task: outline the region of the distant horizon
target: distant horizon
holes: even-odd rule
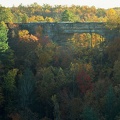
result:
[[[120,0],[100,0],[96,2],[96,0],[88,0],[90,1],[86,0],[67,0],[67,2],[64,0],[62,0],[58,2],[54,0],[48,0],[50,1],[46,0],[32,0],[28,1],[22,0],[21,1],[15,0],[17,1],[9,0],[0,0],[0,5],[4,7],[13,7],[13,6],[17,7],[22,4],[24,6],[26,6],[36,3],[42,6],[45,4],[48,4],[52,6],[59,5],[64,6],[68,6],[68,7],[73,5],[84,6],[89,6],[87,7],[95,6],[97,8],[102,8],[107,9],[111,8],[120,7]]]

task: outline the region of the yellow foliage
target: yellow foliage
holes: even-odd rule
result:
[[[108,9],[107,11],[107,15],[108,17],[113,16],[115,16],[117,14],[115,10],[113,9]]]
[[[110,28],[108,29],[113,29],[119,26],[117,25],[120,24],[120,18],[116,11],[113,9],[109,9],[107,12],[107,23],[106,27]]]
[[[29,22],[38,22],[35,20],[35,16],[33,16],[29,18],[28,21]]]
[[[33,16],[29,18],[28,21],[29,22],[37,22],[44,21],[44,17],[42,16]]]
[[[39,39],[37,37],[31,34],[32,35],[30,35],[28,30],[20,30],[18,34],[20,39],[20,40],[31,41],[37,41]]]
[[[45,20],[45,21],[50,22],[54,22],[54,19],[50,17],[46,17]]]
[[[27,40],[29,40],[29,35],[30,37],[29,32],[28,30],[20,30],[18,34],[20,39]]]

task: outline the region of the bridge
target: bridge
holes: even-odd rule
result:
[[[105,38],[111,38],[110,33],[109,35],[107,34],[111,32],[110,31],[110,30],[106,28],[106,23],[102,22],[41,22],[37,23],[14,23],[14,26],[16,27],[10,26],[12,25],[8,23],[7,25],[10,30],[14,30],[17,29],[21,30],[25,29],[23,30],[28,30],[31,34],[35,34],[36,30],[37,27],[41,26],[43,29],[43,34],[49,36],[49,38],[53,40],[54,41],[63,41],[67,38],[68,38],[75,33],[88,33],[93,34],[91,33],[96,33],[104,37]]]

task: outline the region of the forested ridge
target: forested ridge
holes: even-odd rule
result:
[[[120,8],[113,8],[107,9],[84,6],[64,6],[60,5],[52,6],[48,4],[40,5],[36,3],[26,6],[20,5],[16,7],[7,8],[0,5],[0,120],[120,120]],[[30,31],[26,29],[19,29],[15,23],[35,23],[37,22],[106,22],[106,26],[111,32],[107,34],[115,33],[114,38],[109,40],[98,34],[94,33],[85,33],[81,34],[75,33],[71,38],[67,39],[62,43],[55,42],[49,38],[49,36],[43,34],[43,28],[40,26],[36,27],[34,33],[30,33]],[[14,30],[9,30],[6,23],[9,23]]]

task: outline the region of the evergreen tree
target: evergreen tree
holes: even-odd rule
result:
[[[105,115],[108,120],[113,120],[118,112],[117,113],[118,107],[116,105],[116,98],[112,85],[110,85],[105,97]]]
[[[82,116],[83,116],[83,120],[99,120],[95,112],[92,108],[87,106],[86,108],[85,106]]]
[[[60,113],[59,106],[56,95],[54,95],[53,94],[52,99],[54,106],[54,120],[61,120],[60,117]]]
[[[66,10],[62,13],[62,17],[61,20],[64,21],[73,21],[73,17],[74,17],[72,12],[71,12],[67,10]]]
[[[33,74],[31,70],[27,68],[24,72],[19,81],[19,85],[18,83],[19,87],[18,86],[19,90],[18,88],[19,94],[19,96],[20,104],[19,104],[22,109],[24,109],[30,106],[28,105],[31,105],[33,100],[33,94],[35,86],[35,79]],[[32,94],[32,98],[31,96]]]

